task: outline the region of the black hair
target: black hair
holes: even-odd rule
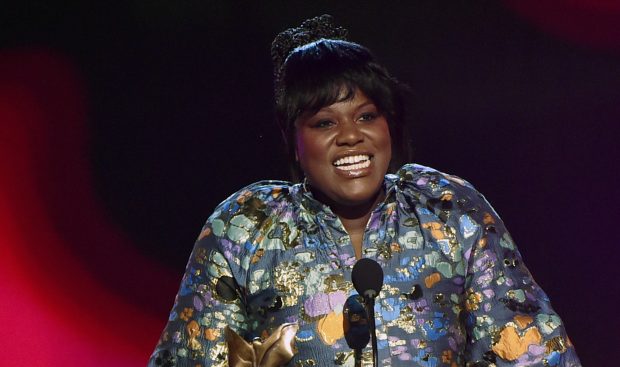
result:
[[[353,99],[358,90],[364,93],[387,119],[392,143],[392,158],[389,169],[391,173],[412,157],[405,121],[404,96],[408,89],[391,76],[384,67],[377,63],[369,50],[361,45],[339,39],[320,39],[294,48],[276,72],[276,118],[284,138],[290,162],[292,180],[299,181],[304,175],[295,159],[296,154],[295,137],[295,121],[304,114],[314,114],[324,107],[337,102]]]

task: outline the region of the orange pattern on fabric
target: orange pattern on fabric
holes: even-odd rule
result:
[[[206,237],[210,235],[212,232],[210,227],[207,227],[201,231],[199,235],[198,240],[201,240]]]
[[[514,361],[522,355],[527,352],[528,347],[533,344],[539,345],[541,341],[542,337],[540,333],[536,327],[529,328],[521,337],[513,325],[509,325],[500,332],[500,339],[492,348],[493,352],[502,358],[509,361]]]
[[[318,321],[317,326],[317,332],[320,338],[325,344],[329,345],[333,345],[339,339],[344,338],[343,321],[343,312],[336,313],[332,311],[326,315]]]
[[[433,238],[437,240],[441,240],[445,238],[445,235],[442,229],[443,227],[442,223],[436,222],[427,222],[429,223],[424,223],[423,222],[422,227],[430,231]]]
[[[485,225],[488,224],[494,224],[495,222],[495,220],[491,214],[487,212],[485,212],[483,216],[483,222]]]
[[[520,329],[524,329],[528,325],[533,322],[533,318],[531,316],[523,315],[516,315],[514,318],[514,320],[517,325]]]
[[[437,272],[435,272],[425,277],[424,281],[427,288],[432,288],[435,284],[441,280],[441,274]]]
[[[220,336],[220,332],[218,329],[208,328],[207,328],[204,333],[206,339],[210,341],[214,341],[215,340]]]
[[[186,329],[188,336],[188,347],[193,350],[199,350],[201,347],[201,345],[197,338],[200,334],[200,327],[198,323],[194,319],[187,324]]]

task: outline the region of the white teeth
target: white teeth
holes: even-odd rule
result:
[[[337,166],[337,169],[345,171],[359,170],[370,166],[370,160],[368,159],[360,163],[358,163],[342,166]]]
[[[336,160],[334,163],[335,166],[348,165],[347,170],[354,169],[353,166],[362,165],[367,168],[370,163],[370,156],[366,155],[357,155],[353,156],[349,156]],[[360,163],[360,162],[364,162],[365,163]]]

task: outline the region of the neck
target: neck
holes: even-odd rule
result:
[[[373,210],[385,197],[385,193],[382,187],[369,199],[361,203],[339,203],[332,200],[327,197],[320,192],[316,190],[311,189],[312,193],[317,200],[328,206],[334,214],[336,214],[343,224],[348,223],[357,223],[365,218],[364,227]]]
[[[333,213],[337,215],[348,234],[351,239],[351,243],[355,252],[355,257],[359,259],[362,257],[362,245],[364,238],[364,233],[372,212],[379,202],[385,199],[385,193],[382,187],[371,199],[359,204],[344,204],[333,202],[318,192],[313,192],[316,198],[323,203],[328,205],[331,209]]]
[[[373,199],[361,204],[353,205],[330,205],[330,207],[334,213],[339,217],[343,225],[348,232],[360,230],[363,232],[372,212],[379,202],[383,200],[385,196],[383,190],[379,190]]]

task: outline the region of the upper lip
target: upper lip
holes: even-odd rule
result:
[[[373,158],[373,154],[367,151],[347,151],[339,153],[332,159],[332,164],[333,164],[340,159],[347,157],[355,156],[360,155],[367,155],[371,159]]]

